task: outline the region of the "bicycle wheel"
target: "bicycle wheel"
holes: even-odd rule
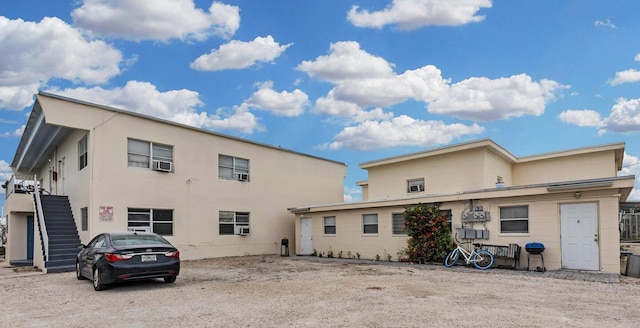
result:
[[[477,251],[476,251],[472,258],[473,263],[475,267],[481,270],[485,270],[493,266],[494,261],[494,257],[492,253],[488,251],[484,250],[479,250]]]
[[[446,257],[444,261],[444,265],[448,268],[452,266],[458,261],[459,255],[459,250],[457,249],[455,249],[449,253]]]

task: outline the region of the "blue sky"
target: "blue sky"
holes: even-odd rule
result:
[[[0,181],[10,179],[10,165],[33,102],[33,94],[40,90],[138,112],[346,163],[345,201],[361,199],[356,181],[366,180],[366,172],[357,166],[362,162],[489,137],[518,157],[617,142],[626,142],[625,166],[620,175],[640,174],[640,58],[640,2],[635,0],[590,1],[586,0],[495,1],[487,0],[341,0],[287,1],[113,0],[33,1],[0,1]],[[629,200],[640,200],[639,179]]]

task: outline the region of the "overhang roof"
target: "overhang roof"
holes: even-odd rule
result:
[[[43,166],[49,159],[48,157],[53,151],[54,146],[63,141],[73,130],[73,129],[55,125],[47,124],[40,102],[36,99],[35,103],[27,122],[12,162],[11,167],[18,171],[32,171],[36,168]]]

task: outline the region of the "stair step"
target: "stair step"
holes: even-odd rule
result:
[[[48,267],[47,269],[47,273],[55,273],[74,272],[75,270],[75,264],[70,266],[66,266]]]

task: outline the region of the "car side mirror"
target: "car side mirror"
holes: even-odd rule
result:
[[[77,248],[82,249],[86,248],[86,245],[82,244],[78,244],[77,247]]]

